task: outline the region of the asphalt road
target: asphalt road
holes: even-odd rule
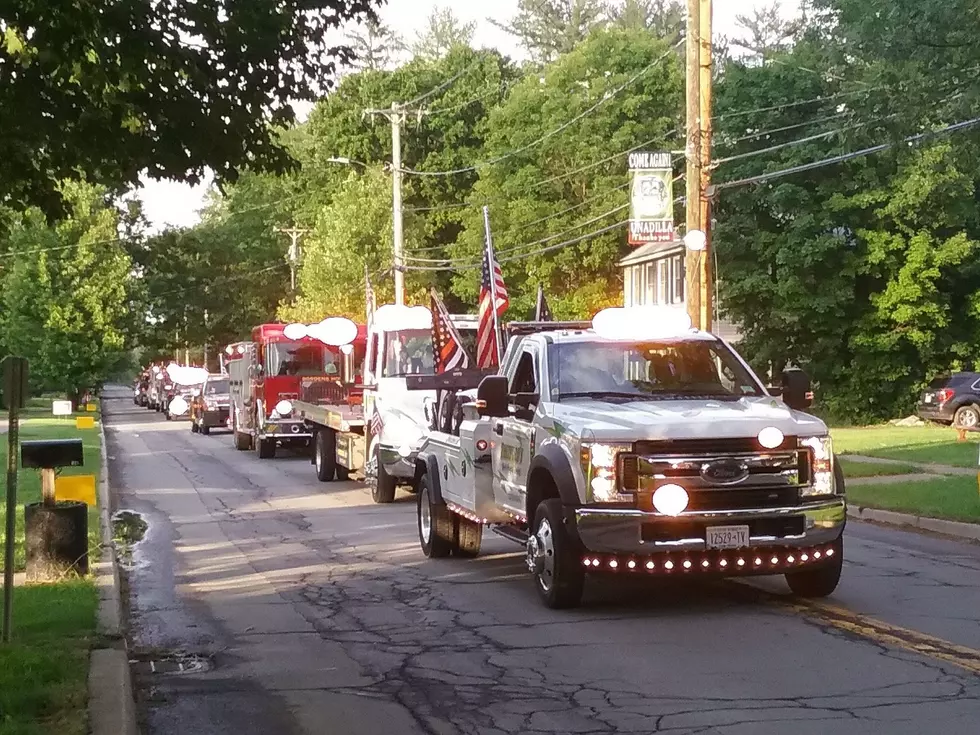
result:
[[[592,583],[581,610],[553,612],[540,606],[516,546],[488,532],[480,559],[426,561],[418,547],[413,495],[379,507],[357,483],[319,484],[307,459],[294,457],[265,461],[234,450],[229,435],[193,436],[185,422],[169,422],[132,404],[129,392],[110,390],[105,402],[111,473],[118,506],[142,513],[150,528],[129,569],[132,651],[145,733],[372,735],[539,733],[835,733],[977,733],[980,716],[980,547],[854,523],[848,526],[842,587],[824,604],[795,603],[779,577],[749,584]],[[174,674],[173,653],[200,655],[209,668]]]

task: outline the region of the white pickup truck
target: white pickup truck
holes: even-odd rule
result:
[[[511,339],[499,375],[483,378],[476,393],[459,394],[460,414],[448,431],[430,431],[418,453],[418,532],[425,556],[477,556],[485,526],[525,546],[529,570],[544,604],[555,609],[579,604],[586,574],[735,576],[784,574],[795,594],[818,597],[832,594],[840,579],[846,511],[843,475],[835,460],[827,425],[805,411],[812,399],[807,377],[797,370],[785,371],[781,390],[767,389],[741,357],[720,338],[693,329],[683,313],[637,308],[605,310],[596,316],[591,329],[555,327]]]

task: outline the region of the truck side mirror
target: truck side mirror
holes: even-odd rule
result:
[[[479,414],[486,417],[505,417],[509,415],[509,387],[507,378],[503,376],[487,376],[481,382],[478,388],[477,399]]]
[[[813,401],[810,378],[805,372],[798,368],[787,368],[782,374],[781,398],[791,409],[803,411],[810,408]]]

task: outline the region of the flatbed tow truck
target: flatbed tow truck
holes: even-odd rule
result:
[[[313,461],[319,481],[346,480],[353,477],[367,481],[372,486],[372,498],[377,503],[392,503],[398,486],[406,486],[413,491],[417,490],[416,456],[428,426],[426,404],[433,400],[434,394],[407,390],[407,383],[411,378],[431,374],[433,359],[431,338],[432,314],[425,306],[383,305],[368,318],[366,350],[362,362],[346,366],[341,381],[330,383],[307,379],[301,383],[299,399],[292,402],[293,416],[302,421],[313,442]],[[475,335],[476,317],[456,315],[452,319],[461,333]],[[356,382],[360,371],[361,383]]]
[[[805,412],[812,400],[808,378],[798,369],[785,370],[781,388],[767,388],[730,346],[716,336],[693,329],[683,311],[641,307],[600,311],[588,328],[541,324],[510,339],[499,374],[483,378],[477,386],[455,385],[461,413],[448,431],[429,430],[416,458],[419,481],[417,524],[421,548],[426,557],[477,556],[485,527],[525,547],[527,567],[544,605],[557,609],[579,604],[587,574],[723,577],[782,574],[797,595],[819,597],[831,594],[840,579],[846,511],[843,476],[825,423]],[[410,387],[421,390],[436,388],[437,378],[413,378]]]

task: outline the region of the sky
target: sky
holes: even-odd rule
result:
[[[488,15],[497,21],[506,21],[515,14],[519,0],[493,0],[489,2],[477,2],[473,0],[387,0],[387,5],[380,10],[382,21],[408,39],[412,39],[419,30],[423,28],[430,13],[437,7],[449,7],[464,22],[473,21],[478,22],[474,42],[477,47],[495,47],[517,59],[524,55],[512,36],[499,29],[487,20]],[[157,181],[147,180],[139,193],[144,203],[144,210],[153,230],[158,231],[168,225],[179,226],[191,226],[199,220],[198,211],[202,208],[209,181],[197,187],[170,181]],[[774,0],[714,0],[714,33],[718,35],[732,35],[736,28],[735,19],[738,14],[750,13],[754,7],[770,6]],[[781,6],[786,13],[797,7],[797,0],[782,0]],[[486,8],[493,8],[489,14]]]

